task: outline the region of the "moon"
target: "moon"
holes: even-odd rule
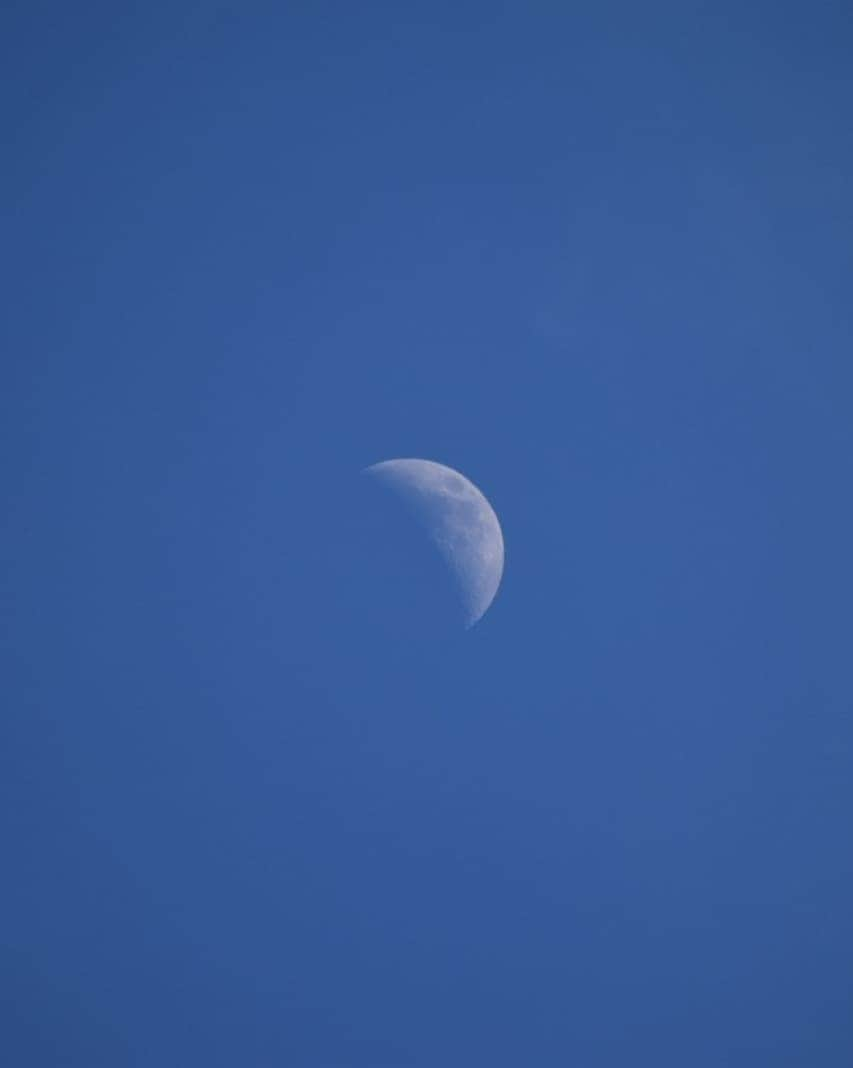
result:
[[[471,627],[482,617],[494,599],[501,581],[504,565],[504,541],[499,521],[489,501],[471,481],[454,469],[430,460],[405,458],[383,461],[363,469],[363,474],[375,479],[396,493],[409,507],[426,531],[452,574],[463,606],[466,627]]]

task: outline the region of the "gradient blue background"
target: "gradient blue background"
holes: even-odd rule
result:
[[[31,3],[7,7],[0,34],[4,142],[0,565],[0,1059],[5,1066],[500,1067],[847,1068],[853,1063],[852,669],[853,505],[851,18],[848,4],[155,4]],[[450,627],[426,556],[362,509],[357,469],[399,455],[433,457],[470,475],[498,509],[508,546],[504,584],[489,614],[468,634]]]

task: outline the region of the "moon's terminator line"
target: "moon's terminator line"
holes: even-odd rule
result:
[[[424,526],[454,577],[464,608],[466,626],[470,627],[482,617],[494,598],[501,580],[504,563],[504,544],[500,524],[490,503],[475,485],[457,471],[439,463],[421,459],[393,459],[368,466],[363,472],[387,485],[409,504]]]

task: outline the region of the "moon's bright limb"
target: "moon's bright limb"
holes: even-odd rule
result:
[[[412,506],[453,574],[462,599],[467,627],[471,626],[481,618],[494,598],[501,580],[504,563],[504,543],[500,525],[492,506],[478,488],[460,473],[442,464],[422,459],[392,459],[365,468],[363,473],[376,478],[396,492]]]

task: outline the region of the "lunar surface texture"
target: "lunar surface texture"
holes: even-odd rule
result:
[[[466,628],[470,627],[482,617],[495,597],[501,580],[504,564],[504,543],[499,521],[488,500],[474,484],[456,470],[436,462],[422,459],[391,459],[365,468],[363,474],[378,481],[400,497],[428,534],[450,571],[462,603]]]

